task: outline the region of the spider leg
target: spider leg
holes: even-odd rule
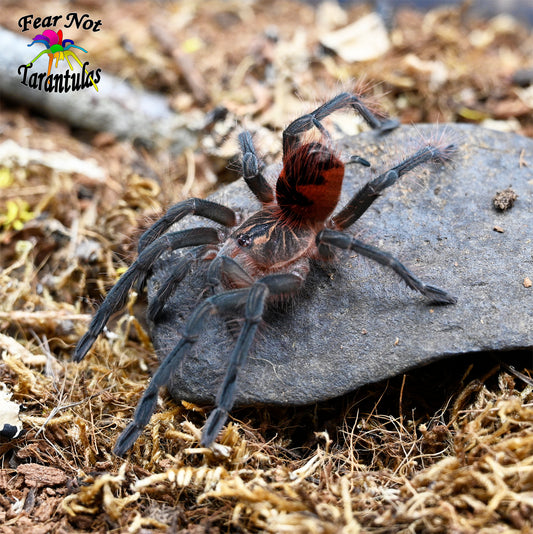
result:
[[[272,201],[274,197],[273,190],[264,177],[262,171],[262,164],[257,155],[250,132],[246,131],[238,135],[238,138],[242,154],[242,163],[243,177],[248,186],[261,203],[265,204]]]
[[[194,311],[188,320],[183,330],[182,338],[173,350],[168,354],[152,377],[149,385],[143,394],[136,408],[132,422],[128,425],[119,437],[114,448],[115,455],[122,456],[129,450],[149,421],[156,407],[159,389],[166,384],[192,346],[196,342],[204,327],[205,321],[210,314],[230,312],[245,305],[245,322],[230,359],[229,368],[218,396],[217,407],[212,413],[203,432],[202,443],[207,446],[212,443],[225,422],[233,401],[238,371],[245,361],[259,323],[261,321],[267,297],[292,293],[301,287],[304,279],[298,274],[277,274],[265,276],[250,287],[228,291],[211,296],[202,302]]]
[[[180,202],[170,207],[163,217],[142,234],[139,240],[138,249],[139,253],[151,243],[160,236],[172,225],[176,223],[185,216],[190,214],[205,217],[211,220],[226,226],[235,226],[236,222],[236,215],[234,211],[227,207],[217,203],[197,198],[190,198],[190,199]]]
[[[402,263],[390,254],[339,231],[328,229],[323,229],[317,236],[316,241],[317,245],[328,245],[348,250],[352,250],[358,253],[394,270],[410,288],[418,291],[436,303],[447,304],[453,304],[457,302],[456,298],[440,288],[426,284],[413,275]]]
[[[199,261],[203,255],[213,246],[205,245],[192,250],[176,260],[173,265],[172,271],[168,277],[163,281],[156,295],[148,307],[147,312],[147,316],[149,320],[154,321],[159,317],[166,303],[179,284],[189,272],[193,264]]]
[[[254,283],[249,291],[245,309],[245,321],[238,338],[234,349],[230,357],[229,364],[225,377],[217,396],[216,407],[211,413],[202,432],[201,444],[207,447],[211,445],[224,425],[234,402],[238,373],[246,361],[250,347],[263,316],[266,301],[267,297],[294,293],[300,289],[303,283],[303,279],[299,274],[291,273],[283,273],[265,276]]]
[[[352,198],[332,219],[332,221],[335,227],[342,230],[347,228],[360,218],[371,205],[380,195],[382,191],[395,183],[402,176],[420,165],[427,163],[446,162],[455,151],[456,149],[455,145],[451,144],[443,148],[435,145],[426,145],[391,169],[373,179],[365,184]]]
[[[247,287],[252,285],[254,281],[240,264],[228,256],[224,255],[218,255],[210,264],[207,274],[207,279],[208,285],[212,288],[213,292],[222,285],[221,284],[222,276],[226,276],[231,283],[236,287]]]
[[[123,456],[131,447],[149,421],[156,407],[159,388],[166,385],[172,374],[177,368],[188,351],[197,340],[203,329],[205,321],[210,314],[232,311],[246,303],[250,289],[244,288],[213,295],[205,300],[197,307],[189,318],[184,328],[181,340],[171,352],[166,356],[153,376],[148,387],[143,394],[136,408],[132,422],[128,425],[119,437],[115,445],[114,452],[119,456]]]
[[[323,119],[338,110],[351,107],[355,111],[360,114],[370,127],[377,130],[382,134],[399,126],[398,121],[391,119],[380,119],[367,107],[366,107],[358,96],[345,92],[338,95],[317,108],[312,112],[294,120],[283,132],[283,151],[284,157],[291,152],[298,146],[301,135],[315,126],[325,137],[329,138],[329,134],[320,122]]]
[[[74,70],[71,63],[69,58],[67,52],[64,53],[64,58],[65,58],[68,64],[70,69],[73,70]]]
[[[78,343],[73,355],[73,360],[78,362],[82,360],[90,349],[98,336],[102,331],[112,314],[120,310],[126,304],[129,290],[136,282],[141,288],[156,259],[165,251],[186,247],[219,242],[221,237],[215,228],[195,228],[166,234],[156,240],[144,249],[135,261],[112,288],[94,316],[87,331]]]

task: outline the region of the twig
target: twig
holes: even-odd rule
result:
[[[9,312],[0,312],[0,321],[5,321],[10,324],[12,323],[16,323],[22,326],[37,328],[47,326],[47,324],[60,322],[65,320],[77,322],[78,321],[86,323],[90,321],[93,315],[89,314],[70,313],[63,311],[52,310],[34,311],[32,312],[28,311],[16,310]]]

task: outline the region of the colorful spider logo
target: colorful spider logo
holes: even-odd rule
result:
[[[57,69],[59,60],[66,60],[71,70],[74,70],[68,56],[72,56],[85,71],[97,92],[98,88],[90,75],[74,52],[69,50],[72,48],[78,48],[87,54],[87,50],[75,45],[73,40],[69,39],[63,39],[63,34],[62,30],[58,30],[57,34],[54,30],[46,30],[41,34],[37,35],[33,38],[33,42],[27,46],[31,46],[36,43],[41,43],[45,45],[46,49],[40,52],[31,62],[26,65],[29,69],[36,60],[44,54],[47,53],[49,57],[49,62],[47,74],[49,77],[54,59],[56,59],[56,67]]]

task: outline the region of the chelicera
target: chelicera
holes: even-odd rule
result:
[[[209,261],[209,266],[205,272],[205,286],[208,294],[193,311],[183,327],[181,339],[163,360],[139,402],[132,421],[118,439],[113,452],[124,455],[140,434],[156,408],[159,388],[165,385],[201,334],[206,320],[210,314],[233,315],[244,319],[228,361],[226,373],[216,399],[216,407],[211,413],[202,432],[201,445],[211,446],[224,424],[233,405],[239,373],[245,363],[256,333],[268,305],[296,295],[302,287],[314,261],[332,261],[336,249],[349,250],[389,267],[411,288],[418,291],[434,303],[451,304],[457,300],[447,292],[420,280],[393,256],[352,236],[347,231],[363,214],[385,189],[393,185],[401,176],[426,163],[448,161],[456,149],[454,145],[441,142],[427,143],[393,167],[365,184],[345,205],[333,215],[339,201],[346,166],[321,121],[335,111],[347,108],[358,112],[370,127],[382,133],[398,127],[397,121],[377,117],[356,94],[342,93],[308,114],[293,121],[283,132],[283,167],[273,188],[266,179],[250,133],[245,131],[239,135],[242,158],[242,175],[250,190],[262,204],[261,209],[241,222],[234,211],[220,204],[196,198],[176,204],[141,236],[136,260],[110,291],[75,349],[74,359],[79,362],[87,353],[111,316],[125,305],[130,287],[142,288],[156,260],[165,252],[187,247],[194,247],[177,260],[169,276],[161,285],[148,310],[149,318],[156,322],[166,303],[195,261]],[[226,228],[200,227],[166,233],[169,228],[184,217],[192,214],[207,218]],[[363,157],[352,156],[347,163],[370,165]],[[310,140],[308,135],[314,129],[319,140]]]

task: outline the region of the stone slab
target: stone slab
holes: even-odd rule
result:
[[[303,293],[282,309],[271,310],[238,380],[237,404],[303,405],[341,395],[369,383],[379,381],[440,359],[484,351],[503,351],[533,347],[533,288],[524,287],[525,278],[533,279],[533,140],[516,135],[496,132],[470,125],[450,125],[445,128],[461,145],[452,165],[414,171],[384,193],[352,229],[354,235],[395,255],[425,282],[438,286],[458,297],[457,305],[435,306],[400,282],[392,272],[352,253],[341,253],[335,263],[311,272]],[[168,386],[174,398],[199,403],[213,403],[236,337],[219,318],[207,323],[204,333]],[[416,128],[404,126],[381,138],[371,131],[339,142],[342,151],[362,155],[373,163],[370,169],[353,165],[348,168],[342,196],[347,200],[359,186],[415,149],[421,137],[433,136],[436,127],[422,124]],[[187,277],[166,306],[164,316],[150,327],[153,342],[160,358],[167,354],[180,338],[180,327],[202,295],[204,269],[198,268]],[[241,179],[210,197],[247,214],[259,207]],[[173,252],[159,261],[149,281],[149,301],[172,264]],[[502,213],[492,205],[496,193],[511,186],[518,196],[512,208]],[[180,228],[209,224],[203,219],[191,217]]]

